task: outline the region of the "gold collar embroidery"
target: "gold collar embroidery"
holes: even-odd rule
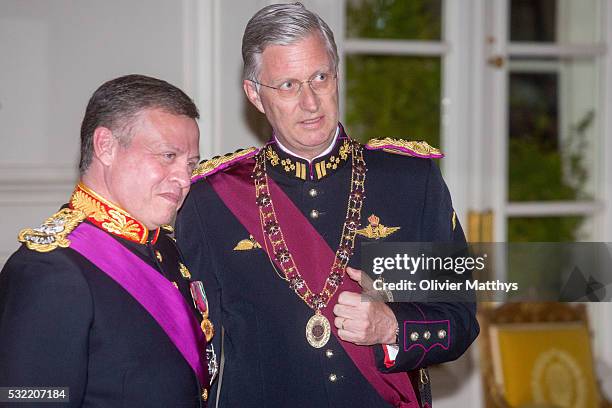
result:
[[[100,228],[108,232],[128,240],[142,244],[146,243],[149,236],[149,229],[143,224],[115,204],[105,199],[82,183],[78,183],[71,197],[69,205],[72,209],[80,211],[87,215],[88,221]],[[155,243],[159,235],[159,228],[154,231],[153,243]]]
[[[291,156],[284,152],[274,148],[272,144],[265,147],[265,158],[273,168],[281,169],[290,176],[304,180],[309,179],[314,179],[319,180],[331,174],[339,168],[341,164],[347,161],[349,157],[351,148],[349,139],[343,139],[332,151],[329,155],[316,159],[311,164],[305,160]]]

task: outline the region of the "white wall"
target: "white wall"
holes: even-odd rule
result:
[[[183,18],[180,3],[167,0],[148,0],[145,8],[142,1],[46,0],[3,0],[0,5],[0,207],[2,224],[0,230],[0,262],[17,247],[16,234],[20,228],[38,224],[66,201],[76,178],[75,170],[78,157],[80,123],[89,95],[104,81],[123,74],[138,72],[159,77],[183,87]]]

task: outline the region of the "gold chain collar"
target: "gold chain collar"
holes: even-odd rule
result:
[[[344,222],[340,241],[329,275],[326,280],[323,290],[319,293],[314,293],[310,288],[300,273],[288,248],[280,225],[277,218],[268,184],[268,177],[266,171],[266,164],[265,149],[255,156],[256,162],[253,172],[253,176],[256,193],[256,202],[258,206],[262,230],[272,246],[273,254],[284,275],[284,279],[289,282],[289,286],[306,304],[317,312],[326,307],[329,301],[342,283],[348,262],[353,253],[356,231],[360,226],[361,212],[365,191],[366,166],[363,157],[363,147],[356,142],[349,141],[352,160],[351,185],[348,201],[346,217]],[[269,255],[267,240],[264,237],[264,242]]]

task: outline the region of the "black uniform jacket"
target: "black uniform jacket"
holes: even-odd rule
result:
[[[70,404],[39,404],[34,406],[88,407],[202,407],[200,386],[194,372],[168,336],[150,314],[121,286],[77,252],[69,248],[60,248],[44,253],[29,249],[24,244],[8,261],[0,274],[0,387],[69,387]],[[189,283],[179,272],[179,253],[168,231],[164,230],[149,231],[138,236],[145,242],[135,242],[134,238],[111,234],[123,245],[176,284],[190,304]],[[20,407],[32,406],[27,403],[14,404]]]
[[[177,240],[188,266],[199,274],[196,278],[204,281],[210,299],[213,323],[224,328],[223,346],[225,361],[220,387],[219,407],[389,407],[361,374],[333,335],[325,347],[316,350],[305,341],[305,324],[314,313],[288,286],[258,243],[254,245],[247,231],[226,207],[208,182],[208,177],[195,182],[177,220]],[[364,150],[367,172],[361,224],[365,227],[373,214],[381,225],[401,228],[381,241],[441,241],[464,240],[463,232],[454,214],[449,193],[436,164],[432,160]],[[343,155],[345,140],[339,138],[332,152],[309,163],[286,153],[273,143],[268,146],[267,172],[302,212],[335,252],[338,245],[346,213],[351,176],[351,155]],[[479,331],[473,304],[412,304],[392,303],[391,307],[401,327],[404,321],[414,321],[408,332],[433,333],[429,340],[421,337],[415,342],[422,345],[405,352],[401,349],[392,368],[385,368],[383,346],[374,345],[378,367],[384,372],[409,371],[458,358],[475,338]],[[360,267],[360,242],[369,241],[365,236],[358,236],[349,266]],[[399,344],[404,344],[405,334],[401,329]],[[215,340],[220,347],[221,336],[216,336]],[[448,323],[427,323],[431,321],[448,321]],[[243,200],[256,200],[253,196]]]

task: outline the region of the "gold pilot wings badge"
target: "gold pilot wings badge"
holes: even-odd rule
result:
[[[370,239],[377,239],[384,238],[398,231],[402,227],[387,227],[380,223],[380,218],[373,214],[367,219],[369,223],[367,227],[357,230],[356,234],[363,236]]]
[[[65,208],[49,217],[40,227],[22,229],[18,236],[18,241],[26,244],[27,248],[39,252],[49,252],[59,247],[64,248],[70,246],[70,241],[67,237],[82,221],[86,219],[86,214],[79,210],[74,210],[69,208]]]
[[[236,245],[233,250],[236,251],[244,251],[256,249],[261,248],[261,245],[256,241],[252,235],[249,235],[249,238],[247,239],[240,240]]]

